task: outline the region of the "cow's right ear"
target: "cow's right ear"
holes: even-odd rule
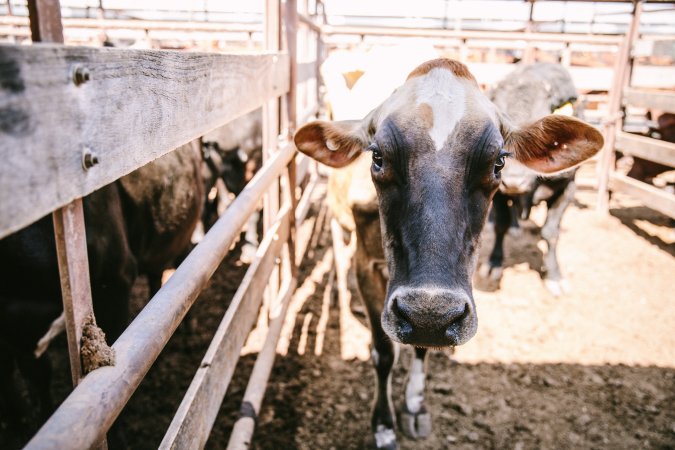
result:
[[[297,131],[294,137],[295,146],[302,152],[314,159],[329,166],[337,168],[344,167],[355,159],[368,145],[367,136],[363,129],[363,121],[353,120],[331,122],[317,121],[306,124]]]

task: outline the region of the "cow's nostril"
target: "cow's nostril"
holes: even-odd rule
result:
[[[410,313],[409,308],[405,305],[400,303],[398,298],[394,297],[392,300],[392,304],[391,309],[394,315],[395,315],[400,319],[407,321],[405,322],[410,322]]]

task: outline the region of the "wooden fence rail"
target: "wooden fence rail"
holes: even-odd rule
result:
[[[0,130],[4,131],[0,146],[0,192],[16,194],[0,196],[0,238],[29,224],[72,200],[86,195],[176,148],[288,91],[289,87],[288,57],[285,53],[236,55],[77,47],[44,44],[27,47],[0,45],[0,86]],[[99,163],[86,169],[82,159],[95,156]]]

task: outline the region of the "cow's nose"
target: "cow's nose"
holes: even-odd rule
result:
[[[470,320],[471,312],[470,300],[467,294],[460,291],[435,289],[431,290],[416,289],[414,290],[398,290],[392,294],[390,301],[390,310],[396,324],[397,336],[405,343],[421,346],[440,346],[457,345],[464,342],[472,335],[475,321]]]

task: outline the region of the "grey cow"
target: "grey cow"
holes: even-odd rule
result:
[[[372,359],[377,375],[377,393],[371,421],[372,437],[377,448],[397,449],[394,412],[389,390],[396,342],[415,346],[415,353],[405,391],[405,401],[400,409],[403,431],[416,439],[426,437],[431,431],[431,420],[424,403],[425,359],[428,348],[461,345],[476,333],[477,323],[471,283],[475,253],[491,200],[500,184],[502,170],[509,156],[540,172],[556,172],[576,165],[595,154],[604,142],[598,131],[575,118],[551,115],[517,128],[506,115],[481,92],[474,78],[463,64],[447,59],[436,59],[424,63],[411,72],[404,84],[361,121],[311,122],[296,132],[295,143],[299,150],[322,163],[338,168],[348,166],[340,182],[330,183],[337,215],[343,225],[355,229],[357,239],[354,260],[359,290],[367,310],[373,338]]]
[[[546,286],[551,293],[557,296],[569,290],[568,286],[560,270],[556,251],[563,214],[573,200],[576,189],[575,179],[576,167],[554,175],[544,176],[513,160],[502,170],[500,187],[493,199],[495,242],[488,261],[481,266],[479,274],[484,282],[499,283],[502,276],[504,254],[503,243],[505,235],[511,226],[518,226],[518,217],[524,220],[529,217],[532,206],[545,201],[548,209],[546,220],[541,231],[541,236],[547,245],[542,274]],[[568,114],[572,112],[572,105],[577,97],[577,92],[569,72],[561,65],[549,63],[536,63],[519,67],[500,82],[488,95],[494,104],[509,116],[515,126],[521,126],[560,110]]]

